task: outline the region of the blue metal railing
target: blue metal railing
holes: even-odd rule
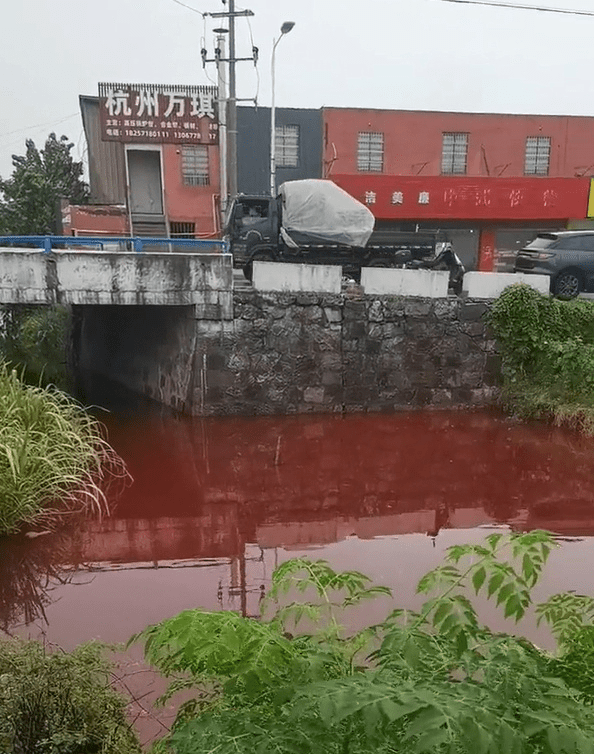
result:
[[[98,248],[104,250],[105,245],[124,247],[117,251],[128,251],[143,252],[146,246],[174,246],[186,250],[219,247],[223,253],[229,253],[229,246],[226,241],[219,239],[160,238],[146,237],[90,237],[68,236],[0,236],[0,246],[24,246],[43,249],[44,253],[50,253],[56,246],[67,247],[85,246]]]

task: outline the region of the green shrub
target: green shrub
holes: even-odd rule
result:
[[[38,642],[15,639],[0,640],[0,754],[139,754],[140,746],[125,717],[126,701],[109,686],[109,664],[103,659],[101,647],[95,644],[82,645],[72,652],[49,651]]]
[[[357,572],[335,573],[325,561],[289,560],[273,573],[272,588],[263,603],[263,619],[244,618],[236,613],[189,610],[132,638],[144,642],[146,659],[174,681],[165,699],[178,689],[196,688],[197,697],[182,705],[170,735],[157,746],[160,751],[181,754],[212,752],[219,754],[378,754],[439,752],[443,754],[590,754],[594,753],[594,707],[591,703],[591,688],[580,675],[575,663],[575,636],[593,624],[594,600],[576,595],[557,595],[536,608],[540,619],[549,623],[561,649],[554,657],[515,635],[496,633],[480,623],[470,598],[473,592],[500,605],[505,616],[519,621],[532,606],[531,596],[554,542],[548,533],[492,534],[481,544],[449,547],[445,563],[421,578],[417,590],[427,598],[419,611],[395,610],[381,623],[350,635],[342,626],[342,612],[364,600],[390,593],[386,588],[370,587],[368,578]],[[594,674],[594,663],[590,659],[583,670]]]
[[[103,488],[111,479],[124,476],[123,463],[103,438],[101,425],[70,398],[58,390],[24,385],[13,370],[0,363],[0,535],[14,532],[23,524],[51,524],[62,511],[91,509],[100,512],[105,508],[106,501]]]
[[[54,384],[66,390],[70,385],[66,364],[66,344],[70,318],[69,309],[61,306],[43,306],[13,305],[0,308],[1,325],[0,330],[0,356],[12,366],[16,367],[26,382],[36,385]]]
[[[557,423],[568,424],[588,433],[594,433],[594,302],[581,300],[561,301],[541,294],[525,284],[516,284],[506,288],[491,309],[488,319],[501,351],[504,382],[504,398],[520,415],[552,417]]]

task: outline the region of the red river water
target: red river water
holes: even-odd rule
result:
[[[560,546],[553,554],[535,598],[568,589],[594,594],[594,441],[564,430],[516,422],[493,412],[419,412],[390,415],[366,415],[196,419],[155,414],[111,414],[104,418],[111,443],[125,460],[134,481],[122,491],[110,517],[75,522],[58,533],[0,539],[0,629],[42,637],[67,649],[91,638],[120,643],[142,628],[188,608],[233,609],[254,616],[275,565],[297,555],[327,559],[337,569],[357,569],[393,590],[393,600],[383,598],[351,615],[352,626],[381,619],[393,606],[418,606],[415,586],[422,574],[439,563],[448,545],[481,539],[495,527],[509,526],[516,530],[548,529],[560,534]],[[530,620],[520,629],[542,645],[551,639]],[[483,617],[492,625],[503,625],[490,605],[482,605]]]

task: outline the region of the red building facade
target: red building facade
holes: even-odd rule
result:
[[[590,176],[594,171],[594,117],[540,116],[324,108],[323,113],[324,143],[324,177],[330,178],[370,208],[380,226],[438,228],[447,230],[468,267],[488,270],[503,268],[505,261],[538,230],[555,229],[587,225]]]
[[[216,112],[216,88],[146,85],[100,84],[98,97],[80,96],[80,103],[88,150],[91,203],[84,207],[63,208],[63,232],[75,235],[125,235],[197,238],[219,237],[220,233],[220,193],[218,127]]]

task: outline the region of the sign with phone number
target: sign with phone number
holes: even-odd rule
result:
[[[173,143],[182,144],[218,144],[218,124],[217,87],[198,86],[138,84],[110,84],[100,83],[99,88],[99,98],[101,137],[104,141]]]

